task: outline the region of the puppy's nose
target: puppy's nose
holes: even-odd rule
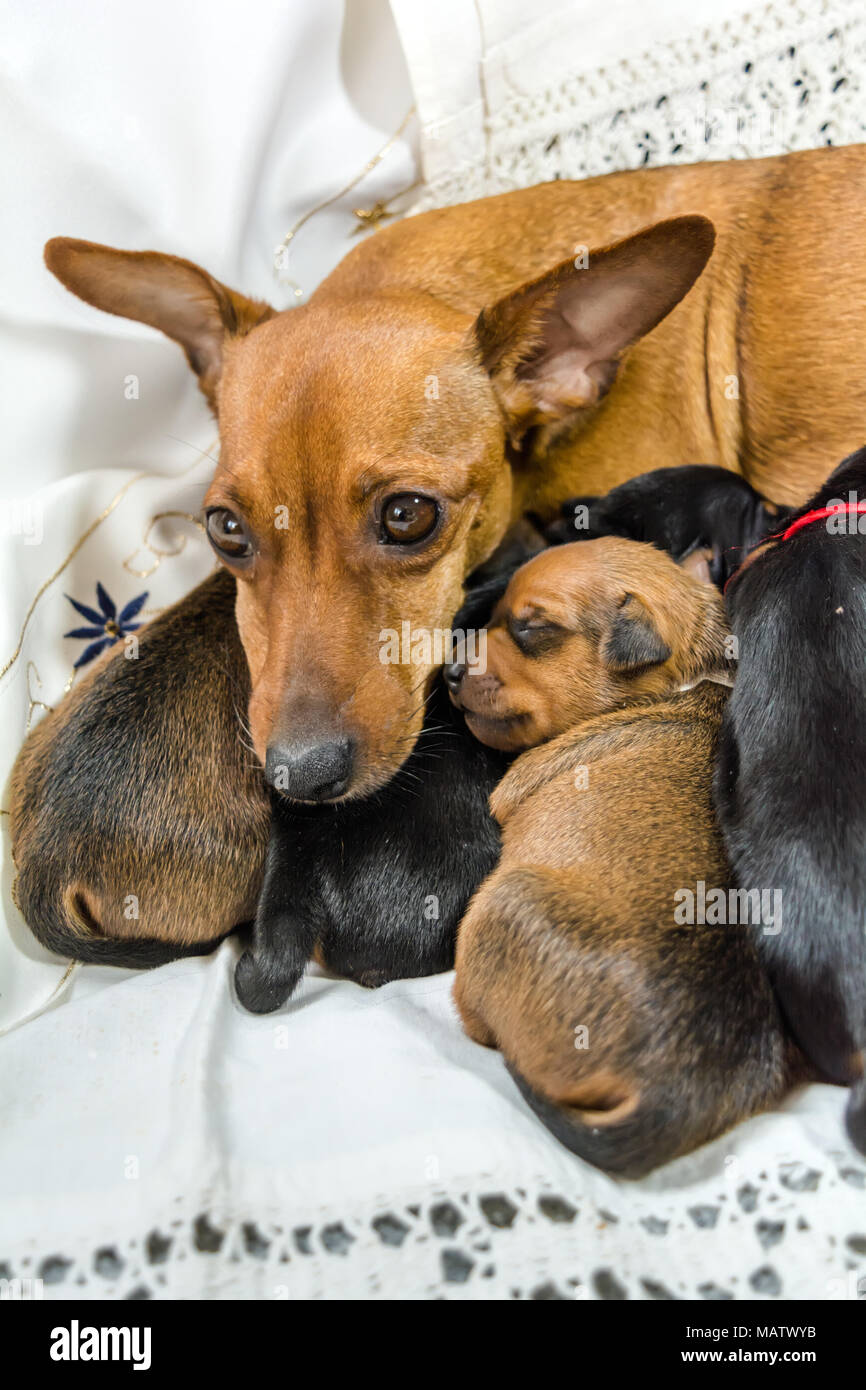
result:
[[[295,800],[314,802],[324,802],[338,798],[346,792],[351,780],[354,764],[354,748],[351,738],[343,737],[334,740],[293,744],[276,744],[269,747],[266,754],[265,779],[274,789]]]
[[[443,671],[443,676],[446,684],[449,690],[456,692],[460,685],[466,672],[466,665],[459,662],[455,662],[444,666]]]

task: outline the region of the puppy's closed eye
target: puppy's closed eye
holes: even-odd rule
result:
[[[564,629],[560,626],[537,616],[521,619],[509,616],[506,623],[509,634],[522,654],[532,657],[544,654],[558,646],[564,635]]]

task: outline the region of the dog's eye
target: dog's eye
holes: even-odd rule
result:
[[[540,655],[559,644],[563,630],[558,624],[536,619],[531,620],[509,617],[506,624],[509,633],[516,646],[524,655]]]
[[[398,493],[387,498],[383,507],[381,517],[382,541],[387,544],[409,545],[427,539],[433,532],[438,524],[440,512],[438,504],[434,499],[413,493]]]
[[[252,542],[245,524],[236,514],[226,508],[216,508],[208,512],[206,519],[206,529],[209,540],[218,553],[228,560],[235,562],[249,558],[252,553]]]

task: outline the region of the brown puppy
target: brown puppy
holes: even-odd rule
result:
[[[548,548],[515,572],[487,627],[485,662],[469,667],[456,663],[445,670],[453,701],[464,713],[471,731],[486,744],[508,751],[533,747],[598,714],[669,694],[709,672],[725,676],[727,627],[722,606],[715,591],[660,550],[625,539],[611,537]]]
[[[458,931],[455,998],[467,1032],[475,1041],[500,1048],[526,1098],[552,1132],[574,1152],[609,1172],[638,1177],[775,1103],[807,1070],[788,1035],[756,955],[749,915],[732,885],[711,802],[714,751],[727,691],[708,681],[680,693],[678,684],[723,666],[725,623],[720,597],[652,549],[630,541],[600,540],[557,549],[525,565],[505,597],[490,644],[497,686],[485,699],[484,724],[468,720],[497,746],[555,733],[577,717],[578,726],[518,759],[490,800],[504,833],[501,863],[477,893]],[[533,620],[555,619],[555,642],[546,652],[519,649],[530,606]],[[701,903],[714,891],[714,909],[702,914]],[[605,583],[604,554],[614,578]],[[627,616],[636,600],[640,616]]]
[[[141,967],[212,948],[217,939],[254,915],[264,869],[270,809],[260,768],[242,742],[238,719],[248,699],[249,675],[234,620],[235,582],[220,570],[140,631],[137,660],[127,660],[124,647],[112,647],[27,738],[12,773],[10,818],[18,906],[37,938],[51,951],[94,963]]]
[[[382,631],[446,629],[460,603],[464,577],[493,551],[510,519],[529,508],[552,515],[566,496],[601,493],[641,471],[697,458],[742,472],[766,497],[801,501],[837,458],[862,440],[866,344],[854,306],[866,300],[863,199],[866,147],[847,147],[767,159],[628,172],[575,183],[563,181],[409,218],[360,244],[303,306],[282,313],[232,292],[190,262],[154,252],[126,252],[63,238],[47,244],[48,267],[75,293],[97,307],[159,327],[182,346],[220,423],[221,459],[208,499],[210,539],[239,582],[237,618],[253,681],[248,717],[256,752],[285,795],[307,802],[366,794],[389,781],[420,731],[427,669],[381,661]]]

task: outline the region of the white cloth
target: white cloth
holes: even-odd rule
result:
[[[665,0],[664,4],[615,3],[601,8],[591,0],[474,0],[440,0],[433,11],[410,0],[392,0],[416,92],[426,184],[416,208],[443,205],[557,178],[579,178],[625,168],[771,155],[827,143],[849,143],[866,139],[866,19],[861,0],[780,0],[757,6],[749,0]]]
[[[617,1183],[581,1164],[552,1141],[522,1104],[496,1053],[469,1043],[454,1017],[449,976],[389,984],[377,992],[317,976],[307,977],[295,999],[275,1017],[250,1017],[233,1000],[230,977],[236,950],[227,942],[211,959],[183,961],[139,977],[90,979],[76,997],[5,1038],[3,1049],[4,1126],[0,1142],[0,1240],[13,1277],[43,1277],[47,1296],[418,1298],[603,1297],[713,1297],[851,1298],[861,1262],[848,1242],[863,1231],[863,1164],[843,1155],[839,1092],[818,1087],[638,1185]]]
[[[414,103],[406,68],[385,0],[366,0],[344,13],[340,0],[246,0],[243,6],[215,6],[206,0],[154,0],[145,14],[99,0],[49,0],[37,13],[20,0],[2,0],[4,42],[0,56],[0,178],[13,197],[4,198],[0,306],[0,388],[3,394],[3,494],[26,493],[42,483],[99,467],[132,467],[170,474],[191,461],[187,440],[204,446],[214,430],[180,350],[154,330],[97,312],[69,294],[42,266],[42,248],[48,237],[66,235],[133,249],[157,249],[188,257],[234,288],[285,307],[294,300],[274,272],[274,250],[301,216],[353,180],[396,131]],[[333,207],[318,214],[291,244],[287,273],[308,293],[356,242],[351,207],[367,207],[408,187],[416,177],[412,123],[377,168]],[[123,382],[130,373],[140,377],[139,400],[126,400]]]
[[[43,1278],[45,1296],[384,1297],[855,1297],[864,1267],[866,1165],[844,1142],[841,1091],[819,1086],[638,1185],[607,1180],[559,1148],[520,1102],[498,1056],[467,1041],[452,1011],[449,976],[390,985],[374,994],[312,971],[293,1002],[269,1019],[245,1015],[230,990],[235,945],[149,973],[66,967],[37,947],[13,906],[8,854],[2,880],[5,925],[0,937],[0,1114],[0,1277]],[[0,305],[0,387],[3,391],[3,544],[0,550],[0,670],[0,769],[4,782],[30,717],[59,700],[83,644],[61,635],[79,622],[63,593],[93,606],[97,579],[120,606],[147,589],[146,617],[188,590],[212,565],[194,515],[210,473],[214,430],[179,351],[147,330],[97,313],[68,296],[41,267],[41,242],[57,233],[186,254],[235,287],[288,304],[271,271],[272,250],[302,213],[346,184],[394,133],[414,98],[385,4],[321,5],[252,0],[242,9],[152,0],[146,18],[88,0],[36,10],[13,4],[7,15],[0,78],[7,227]],[[421,113],[434,201],[456,146],[450,133],[436,167],[428,130],[472,104],[479,54],[463,37],[482,15],[495,60],[483,64],[494,164],[519,178],[493,70],[519,75],[531,97],[544,71],[594,73],[625,42],[582,3],[569,7],[563,30],[554,4],[459,7],[401,3],[394,4]],[[355,190],[312,220],[293,243],[290,273],[308,291],[353,242],[351,210],[403,189],[415,179],[412,130]],[[633,43],[670,37],[656,7],[641,6]],[[462,197],[472,179],[454,165],[453,194]],[[125,376],[141,380],[139,400],[124,398]],[[702,4],[701,23],[727,6]]]

